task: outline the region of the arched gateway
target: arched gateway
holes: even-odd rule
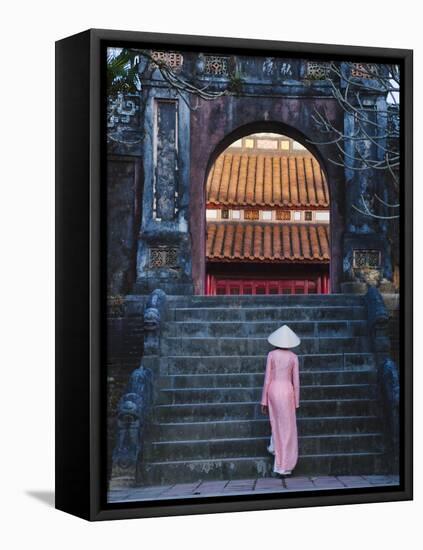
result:
[[[215,163],[226,148],[243,137],[263,133],[290,136],[293,142],[299,144],[304,150],[296,153],[302,156],[306,152],[315,159],[321,170],[328,196],[324,203],[330,212],[331,225],[334,229],[330,241],[330,273],[324,283],[320,285],[319,292],[328,290],[327,282],[330,278],[332,292],[339,292],[339,286],[342,279],[342,238],[344,227],[345,186],[342,171],[338,166],[329,164],[324,158],[331,153],[324,153],[328,146],[317,147],[314,142],[318,140],[311,118],[312,106],[308,97],[303,104],[299,99],[282,101],[273,97],[267,104],[279,113],[278,119],[285,115],[285,119],[292,124],[304,118],[307,123],[302,126],[302,131],[295,127],[279,120],[264,120],[242,124],[235,129],[231,128],[236,119],[232,116],[228,117],[232,123],[227,134],[216,140],[212,149],[209,144],[203,144],[210,156],[206,159],[196,144],[194,151],[198,160],[202,159],[203,170],[198,176],[200,181],[207,181],[207,177]],[[208,293],[206,286],[207,278],[206,268],[207,228],[201,226],[204,222],[204,214],[207,206],[206,185],[200,186],[193,184],[191,175],[191,197],[200,208],[194,208],[190,218],[192,226],[199,229],[192,232],[193,238],[193,279],[196,294]],[[249,98],[245,98],[249,113],[256,117],[268,118],[268,111],[259,114],[259,104],[252,103]],[[302,203],[298,201],[298,207],[302,210],[311,204],[307,195]],[[205,123],[200,112],[196,124],[191,126],[192,130]],[[244,110],[237,106],[236,111],[241,119],[239,122],[244,122],[245,118]],[[280,150],[272,157],[287,156],[287,151]],[[333,100],[327,99],[329,109],[336,111]],[[196,162],[191,165],[196,175],[200,162]],[[260,150],[259,154],[270,157],[271,151]],[[293,202],[286,200],[286,206],[293,206]],[[307,184],[306,175],[304,171],[304,185]],[[310,120],[304,115],[310,112]],[[299,183],[297,179],[296,185],[299,193]],[[319,205],[314,202],[312,209]],[[280,206],[284,205],[283,197]],[[234,101],[230,101],[231,107]]]
[[[316,64],[301,60],[230,55],[224,56],[193,52],[182,52],[166,58],[181,79],[194,79],[198,89],[224,94],[207,100],[176,89],[163,79],[158,69],[143,74],[143,83],[141,92],[120,99],[115,107],[116,114],[111,123],[111,133],[118,137],[109,141],[109,200],[111,204],[119,203],[119,211],[126,221],[122,226],[119,216],[110,221],[109,252],[114,264],[109,271],[109,289],[112,294],[129,293],[147,294],[159,286],[169,294],[204,294],[206,290],[206,252],[207,234],[205,222],[206,199],[205,184],[213,163],[230,144],[243,137],[262,132],[286,135],[306,147],[319,163],[325,176],[330,196],[330,274],[331,292],[337,293],[369,276],[386,281],[392,280],[392,263],[388,240],[381,225],[354,209],[363,194],[373,196],[377,182],[373,175],[344,168],[336,143],[326,138],[316,122],[316,112],[324,113],[328,121],[336,128],[353,128],[354,121],[333,97],[331,85],[325,78],[325,70],[315,73]],[[386,106],[386,97],[375,88],[366,98],[366,109]]]

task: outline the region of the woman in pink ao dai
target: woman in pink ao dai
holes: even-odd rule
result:
[[[275,455],[273,471],[279,474],[286,475],[290,474],[298,462],[298,441],[296,417],[296,410],[299,406],[300,389],[298,356],[288,348],[300,345],[300,338],[285,324],[270,335],[268,341],[277,348],[268,353],[267,358],[265,376],[261,400],[262,412],[269,415],[272,435],[268,451]]]

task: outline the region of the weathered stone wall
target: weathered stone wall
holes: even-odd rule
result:
[[[109,304],[107,316],[107,421],[107,437],[108,469],[109,475],[111,470],[111,454],[115,445],[117,405],[123,394],[131,373],[139,366],[143,352],[143,316],[127,316],[124,300],[116,299]]]
[[[138,243],[138,234],[140,219],[140,210],[139,203],[142,196],[142,189],[141,166],[139,160],[135,157],[127,156],[109,155],[107,169],[107,201],[108,205],[107,226],[107,269],[108,275],[107,286],[109,295],[122,295],[131,291],[135,280],[136,258]]]
[[[399,294],[386,293],[382,294],[384,302],[389,313],[389,319],[388,328],[391,346],[391,358],[400,366],[400,357],[399,353],[400,347],[400,311]]]
[[[109,98],[109,111],[107,131],[107,187],[106,191],[107,203],[107,290],[109,296],[120,296],[131,292],[136,278],[136,259],[138,247],[138,238],[141,220],[143,189],[142,145],[143,141],[143,118],[141,110],[141,97],[137,94],[120,94],[115,98]]]

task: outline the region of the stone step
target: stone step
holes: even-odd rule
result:
[[[267,338],[233,338],[229,337],[221,338],[191,337],[166,337],[162,339],[161,348],[162,355],[179,355],[202,356],[211,353],[218,355],[233,355],[237,356],[252,355],[256,355],[260,356],[275,348],[268,343]],[[367,338],[363,337],[339,337],[307,338],[302,338],[298,351],[304,354],[321,354],[345,352],[364,352],[369,350]]]
[[[259,386],[264,382],[264,369],[260,372],[229,374],[218,374],[220,373],[208,374],[172,375],[162,376],[162,388],[208,388],[225,387],[229,388]],[[372,369],[362,370],[363,371],[351,370],[326,370],[310,372],[300,372],[300,385],[306,385],[354,384],[376,383],[376,370]]]
[[[332,320],[367,320],[367,309],[363,306],[346,306],[342,305],[330,306],[323,306],[307,306],[301,307],[297,306],[281,307],[274,306],[237,308],[223,307],[197,307],[175,308],[168,311],[167,317],[169,321],[234,321],[243,322],[266,321],[278,321],[283,320],[286,324],[295,321]]]
[[[226,438],[199,440],[152,442],[145,456],[145,461],[168,461],[212,459],[226,458],[259,457],[265,455],[266,447],[270,442],[268,437]],[[312,435],[299,437],[299,453],[304,456],[309,455],[332,453],[367,452],[382,451],[382,437],[380,433],[362,434]]]
[[[232,337],[266,337],[282,325],[289,323],[290,328],[301,338],[308,337],[359,336],[367,334],[368,329],[368,325],[367,321],[355,320],[351,321],[347,320],[323,321],[322,320],[294,322],[280,320],[274,321],[253,321],[249,322],[229,321],[200,321],[190,322],[180,321],[167,323],[166,327],[163,334],[167,336],[182,337],[224,337],[228,335]]]
[[[260,401],[262,392],[262,385],[257,387],[229,388],[230,387],[210,388],[178,388],[162,389],[160,392],[160,404],[200,404],[209,403],[213,405],[217,403],[223,403]],[[376,398],[376,384],[349,384],[341,385],[333,384],[331,385],[303,385],[301,388],[301,400],[351,399],[360,398]]]
[[[173,422],[157,424],[152,427],[154,438],[161,441],[196,439],[214,439],[222,437],[249,437],[270,436],[270,426],[268,418],[249,420],[229,420],[197,422]],[[303,435],[354,433],[369,433],[378,431],[380,427],[380,421],[377,416],[349,416],[297,418],[298,434]]]
[[[297,351],[300,365],[300,408],[296,410],[299,435],[300,458],[294,474],[325,475],[352,475],[367,472],[383,471],[383,439],[379,415],[380,403],[377,395],[375,359],[370,349],[367,326],[367,307],[363,295],[325,295],[275,296],[170,296],[161,341],[159,404],[155,405],[143,465],[150,483],[193,481],[197,479],[239,479],[272,475],[273,457],[266,452],[270,431],[269,417],[261,414],[260,401],[267,354],[273,347],[268,344],[267,336],[283,324],[288,324],[303,340]]]
[[[167,303],[170,308],[181,307],[241,307],[245,308],[252,307],[260,307],[264,305],[293,306],[297,307],[310,306],[333,305],[359,305],[364,306],[366,302],[363,295],[351,294],[305,294],[303,295],[223,295],[207,296],[203,295],[185,296],[167,296]]]
[[[224,458],[186,461],[146,462],[143,467],[145,478],[151,483],[159,484],[168,483],[174,483],[175,478],[180,482],[222,479],[243,479],[268,477],[273,475],[273,457],[268,454],[260,457]],[[333,453],[299,456],[298,463],[294,471],[295,475],[353,475],[360,475],[364,472],[376,472],[383,473],[386,468],[384,461],[384,454],[380,452],[352,452],[337,454]]]
[[[259,401],[249,402],[211,403],[182,404],[176,405],[167,404],[154,406],[155,422],[182,422],[227,420],[248,419],[265,419],[261,412]],[[364,416],[373,415],[378,412],[379,402],[373,399],[363,398],[351,399],[302,400],[297,411],[297,417],[330,416]]]
[[[208,354],[194,356],[186,355],[171,355],[161,358],[161,372],[171,375],[178,374],[192,375],[197,374],[219,374],[256,373],[261,369],[264,375],[266,360],[266,356],[264,352],[260,354],[239,356],[227,355],[214,355],[216,350],[209,350]],[[300,373],[324,370],[353,370],[360,371],[375,368],[374,355],[366,352],[354,353],[337,353],[328,354],[299,354]]]
[[[161,340],[159,398],[154,407],[141,469],[146,472],[149,484],[184,482],[200,480],[239,479],[271,476],[274,458],[266,450],[270,434],[269,417],[261,413],[260,401],[267,354],[273,347],[268,344],[267,336],[283,324],[288,324],[303,340],[297,351],[300,365],[300,407],[296,410],[300,453],[295,475],[350,475],[376,472],[383,473],[385,467],[380,402],[377,395],[377,373],[368,335],[367,306],[363,295],[330,295],[214,296],[168,296],[166,313]],[[135,339],[143,336],[139,322],[142,318],[145,299],[134,296],[128,310],[137,321],[132,328]],[[116,343],[117,354],[127,354],[116,359],[130,364],[139,352],[134,339],[121,349]]]

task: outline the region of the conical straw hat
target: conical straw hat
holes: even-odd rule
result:
[[[283,348],[291,348],[295,347],[299,345],[301,341],[299,337],[286,325],[284,325],[272,333],[268,338],[268,342],[272,345],[276,347]]]

